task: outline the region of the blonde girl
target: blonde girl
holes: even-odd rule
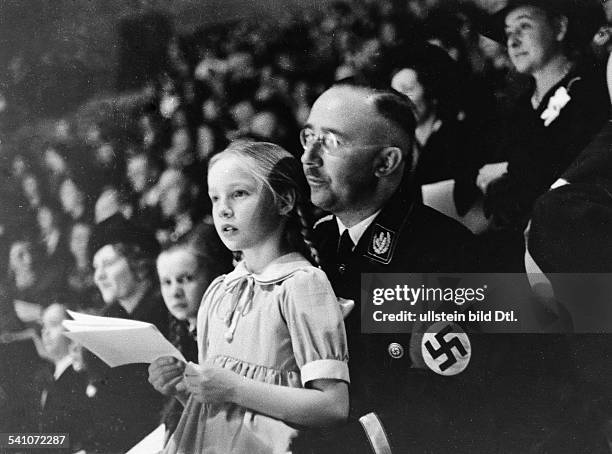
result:
[[[283,149],[273,144],[242,141],[233,144],[210,161],[208,176],[208,185],[216,230],[227,248],[239,254],[240,261],[233,272],[215,279],[205,294],[197,317],[199,365],[176,365],[175,370],[164,375],[168,383],[183,377],[173,389],[187,401],[182,417],[164,452],[169,453],[268,453],[289,452],[292,440],[301,428],[329,426],[344,421],[348,414],[348,376],[346,339],[340,306],[324,273],[315,266],[317,255],[308,238],[308,224],[305,217],[306,185],[299,162]]]

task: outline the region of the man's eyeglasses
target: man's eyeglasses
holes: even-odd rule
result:
[[[307,127],[300,130],[300,143],[305,151],[313,147],[316,143],[320,143],[322,151],[330,155],[337,155],[342,154],[342,151],[349,148],[352,149],[364,149],[383,148],[392,146],[393,145],[382,144],[360,145],[348,146],[350,145],[343,145],[339,140],[337,135],[330,131],[324,131],[317,135],[312,128]]]

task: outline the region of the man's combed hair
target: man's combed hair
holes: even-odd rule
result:
[[[372,97],[374,106],[380,115],[394,124],[406,137],[407,143],[401,147],[407,162],[412,160],[413,147],[415,140],[416,121],[413,110],[413,104],[407,96],[392,88],[379,88],[356,82],[350,79],[343,79],[332,86],[335,87],[347,87],[365,91]]]

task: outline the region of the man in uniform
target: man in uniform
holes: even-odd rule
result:
[[[482,416],[479,387],[470,371],[473,361],[463,373],[450,377],[436,374],[425,365],[421,355],[420,339],[409,334],[362,334],[359,304],[361,273],[456,273],[473,271],[472,234],[457,222],[422,204],[412,180],[415,158],[413,152],[415,123],[410,101],[398,92],[340,83],[325,91],[314,103],[306,125],[299,135],[305,152],[301,158],[314,205],[332,214],[321,219],[315,227],[315,238],[322,264],[338,296],[354,300],[358,304],[345,321],[349,343],[351,382],[351,417],[360,418],[332,437],[337,443],[327,440],[329,451],[387,453],[392,451],[401,452],[469,452],[482,451],[483,443],[476,434],[480,433],[483,439],[490,435],[484,425],[477,428],[477,415]],[[470,355],[469,345],[463,345],[465,354]]]

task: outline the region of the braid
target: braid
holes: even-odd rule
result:
[[[306,217],[303,209],[300,205],[296,205],[296,209],[295,210],[298,218],[299,226],[299,233],[303,242],[305,251],[307,251],[310,259],[313,264],[320,268],[320,260],[318,251],[314,245],[313,241],[311,239],[312,229],[311,231],[311,226]]]

